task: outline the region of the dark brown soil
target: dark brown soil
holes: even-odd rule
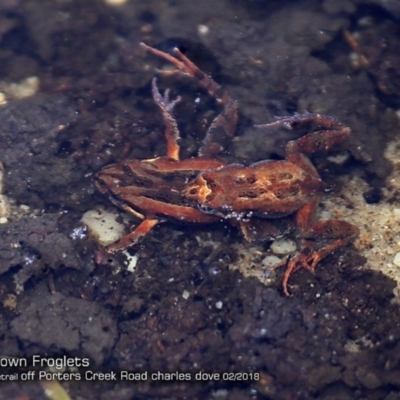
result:
[[[334,116],[352,128],[356,141],[347,145],[353,157],[340,171],[327,169],[322,173],[335,184],[335,172],[361,174],[374,191],[379,191],[392,167],[383,157],[384,146],[399,133],[394,110],[400,107],[399,11],[393,3],[382,8],[379,1],[346,0],[304,1],[132,1],[117,7],[98,0],[9,0],[0,2],[0,81],[15,82],[35,74],[41,83],[40,94],[0,106],[0,158],[6,171],[4,193],[18,205],[27,205],[32,212],[14,216],[0,226],[0,352],[2,363],[5,357],[66,357],[91,360],[88,368],[69,369],[83,378],[79,381],[59,381],[73,399],[340,399],[400,399],[400,338],[399,307],[392,302],[395,283],[383,275],[364,269],[364,259],[350,246],[323,261],[314,275],[302,270],[291,277],[291,298],[281,295],[279,271],[275,286],[267,287],[228,269],[237,256],[232,244],[245,241],[235,229],[219,224],[211,226],[160,225],[130,252],[139,258],[135,272],[127,272],[123,254],[110,258],[105,266],[94,263],[97,246],[78,221],[84,212],[100,205],[112,207],[107,198],[94,191],[93,174],[105,165],[130,158],[143,159],[165,154],[166,149],[161,118],[151,98],[150,82],[160,61],[144,53],[138,45],[141,41],[167,49],[178,45],[190,58],[222,84],[240,104],[240,120],[236,139],[227,158],[247,163],[282,155],[282,145],[287,139],[287,132],[269,141],[251,126],[273,121],[274,117],[312,111]],[[195,156],[206,123],[216,114],[215,104],[197,85],[179,77],[159,78],[160,86],[184,97],[176,112],[182,132],[182,157]],[[41,382],[29,382],[0,382],[0,399],[43,399]],[[343,37],[343,30],[363,30],[361,48],[371,63],[354,68],[349,59],[350,47]],[[117,380],[84,381],[86,371],[116,372]],[[208,263],[213,247],[198,244],[210,240],[220,243],[220,254]],[[143,375],[136,381],[119,380],[121,370]],[[208,27],[208,33],[199,34],[200,27]],[[3,367],[0,378],[9,371]],[[373,161],[365,163],[367,153]]]

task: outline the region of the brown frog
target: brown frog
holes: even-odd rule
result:
[[[202,86],[223,106],[223,110],[210,125],[197,157],[181,160],[179,156],[179,130],[172,113],[180,98],[170,99],[168,89],[163,95],[158,91],[156,77],[152,82],[153,99],[163,114],[168,155],[146,160],[129,160],[106,167],[96,174],[96,184],[99,190],[108,195],[113,203],[141,220],[140,224],[130,233],[104,249],[109,255],[134,245],[157,224],[169,220],[174,220],[183,223],[210,223],[225,220],[239,226],[246,238],[252,240],[256,231],[256,222],[262,219],[280,218],[293,214],[303,241],[303,249],[287,261],[282,285],[284,293],[288,295],[288,280],[291,274],[302,268],[313,271],[323,258],[350,242],[358,233],[358,227],[341,220],[314,221],[315,211],[318,205],[321,193],[326,186],[306,154],[329,149],[350,135],[350,129],[334,118],[318,114],[308,114],[286,117],[269,124],[257,126],[261,128],[284,125],[290,128],[299,124],[311,122],[319,126],[319,130],[307,134],[296,140],[289,141],[286,146],[286,156],[284,160],[266,160],[246,166],[239,164],[228,164],[215,156],[223,150],[222,144],[234,136],[237,123],[237,102],[215,82],[176,48],[171,55],[142,43],[143,48],[175,65],[178,70],[172,71],[193,78]],[[307,239],[323,239],[328,243],[316,250]]]

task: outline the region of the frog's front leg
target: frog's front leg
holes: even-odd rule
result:
[[[152,90],[153,98],[155,102],[162,112],[163,120],[165,127],[165,134],[167,142],[167,156],[172,159],[179,160],[179,154],[180,148],[178,142],[180,135],[178,127],[175,119],[172,114],[173,108],[182,98],[178,96],[175,100],[170,100],[169,95],[169,88],[165,92],[163,97],[158,89],[157,84],[157,79],[153,77],[152,84]]]
[[[312,223],[317,205],[320,199],[315,198],[296,212],[296,222],[299,228],[301,236],[304,240],[304,250],[293,257],[286,263],[287,267],[283,277],[282,286],[285,295],[290,296],[287,287],[290,276],[299,269],[304,268],[313,272],[321,260],[343,246],[347,244],[358,235],[359,229],[355,226],[345,221],[337,220],[324,220]],[[309,240],[328,240],[328,244],[317,250],[314,249]]]
[[[152,53],[172,63],[177,67],[179,72],[192,78],[198,81],[200,85],[204,87],[218,102],[223,105],[223,110],[214,120],[208,129],[202,145],[199,151],[199,156],[210,156],[215,155],[223,151],[228,143],[235,134],[238,118],[238,106],[237,101],[233,100],[229,94],[209,76],[202,71],[177,48],[173,50],[174,56],[142,43],[141,46]],[[171,72],[166,73],[171,75]]]
[[[113,254],[119,251],[122,251],[134,245],[143,237],[149,233],[151,229],[159,223],[159,219],[147,219],[147,218],[140,222],[140,223],[133,231],[127,234],[122,237],[117,241],[105,247],[105,251],[109,254]]]

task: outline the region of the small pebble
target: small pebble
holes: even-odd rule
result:
[[[289,254],[295,251],[297,247],[295,242],[291,240],[285,239],[276,239],[271,245],[271,251],[276,254],[284,255]]]
[[[127,271],[130,272],[134,272],[139,258],[137,254],[136,254],[132,256],[126,251],[125,251],[122,253],[126,256],[128,264],[127,267]]]
[[[115,6],[121,5],[127,3],[127,0],[105,0],[105,3],[111,5],[117,5]]]
[[[209,29],[208,26],[204,25],[200,25],[202,24],[198,25],[197,29],[200,36],[204,36],[208,34],[209,33]]]
[[[89,234],[90,234],[96,239],[98,243],[104,246],[112,243],[119,239],[124,234],[125,226],[116,221],[117,215],[104,209],[99,207],[99,208],[94,210],[90,210],[83,214],[81,221],[83,224],[87,225]]]
[[[218,301],[215,305],[217,309],[222,309],[223,306],[223,302],[222,301]]]
[[[274,255],[269,255],[271,256],[267,256],[262,260],[261,264],[262,262],[263,267],[268,268],[270,268],[281,262],[281,259]]]
[[[396,253],[396,254],[393,260],[393,264],[399,267],[400,267],[400,252]]]
[[[363,193],[363,196],[367,204],[375,204],[379,203],[382,197],[382,193],[380,189],[375,187],[368,190]]]

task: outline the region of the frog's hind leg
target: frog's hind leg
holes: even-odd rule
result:
[[[204,87],[209,93],[212,96],[224,107],[222,111],[214,120],[208,129],[204,140],[199,152],[199,156],[211,156],[221,152],[235,134],[238,118],[238,104],[228,93],[209,76],[202,71],[177,48],[173,49],[174,56],[149,46],[141,42],[141,46],[156,55],[170,62],[176,66],[180,72],[198,81],[200,85]],[[171,74],[170,71],[165,74]]]
[[[296,216],[296,221],[303,239],[303,250],[296,254],[286,263],[280,263],[276,266],[286,265],[286,270],[283,277],[282,286],[285,295],[289,297],[289,292],[287,287],[290,276],[303,267],[313,273],[320,261],[338,249],[342,248],[354,239],[358,235],[359,230],[356,226],[341,220],[322,220],[313,222],[319,199],[315,198],[298,210]],[[315,239],[327,241],[325,245],[318,249],[314,249],[310,240],[317,240]]]
[[[158,89],[156,77],[152,79],[152,89],[153,99],[160,109],[162,113],[165,126],[165,134],[167,142],[167,156],[175,160],[179,160],[179,154],[180,148],[178,142],[180,135],[176,120],[175,119],[172,114],[173,109],[176,104],[181,100],[181,96],[173,100],[170,100],[169,95],[169,88],[164,92],[164,96],[162,96]]]
[[[182,74],[186,75],[198,81],[200,85],[204,87],[209,93],[212,96],[220,103],[225,105],[234,103],[237,107],[237,102],[233,100],[229,94],[208,75],[201,70],[177,48],[173,49],[173,56],[167,53],[142,43],[141,46],[152,53],[174,64]],[[177,72],[175,71],[161,71],[161,73],[169,75]]]

